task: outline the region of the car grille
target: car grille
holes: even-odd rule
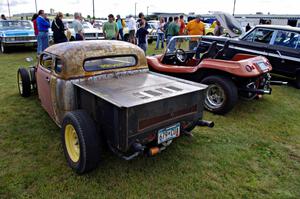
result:
[[[21,37],[7,37],[3,39],[6,41],[25,41],[36,40],[36,37],[34,36],[25,36]]]
[[[96,37],[96,33],[85,33],[84,36],[87,37]]]
[[[33,36],[29,36],[31,37],[15,37],[15,40],[18,41],[30,40],[34,40],[37,38]]]

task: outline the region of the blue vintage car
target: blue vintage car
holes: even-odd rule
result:
[[[3,53],[7,52],[8,48],[14,49],[13,48],[13,47],[20,46],[25,46],[32,47],[37,45],[37,41],[36,37],[34,33],[34,30],[32,22],[28,20],[2,20],[4,21],[0,21],[0,34],[1,52]]]

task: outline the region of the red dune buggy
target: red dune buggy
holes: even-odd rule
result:
[[[237,54],[230,60],[226,60],[226,54],[230,43],[226,42],[223,46],[218,46],[216,42],[213,42],[209,47],[201,46],[201,36],[176,36],[171,39],[163,55],[158,55],[148,56],[147,60],[150,70],[161,73],[185,79],[203,83],[208,85],[205,100],[205,108],[210,111],[217,114],[225,114],[231,110],[237,102],[239,96],[245,99],[253,99],[263,94],[271,94],[270,81],[271,77],[269,73],[272,70],[272,66],[266,58],[262,56],[256,56],[245,54]]]

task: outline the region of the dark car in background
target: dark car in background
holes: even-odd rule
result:
[[[202,45],[206,43],[207,49],[211,43],[215,41],[218,43],[219,48],[223,48],[225,42],[229,43],[228,48],[224,54],[227,59],[231,59],[233,57],[238,53],[242,53],[258,55],[262,55],[268,58],[273,68],[272,73],[278,74],[296,79],[296,87],[300,89],[300,28],[296,28],[288,26],[268,25],[258,25],[246,33],[237,38],[216,37],[210,36],[204,36],[201,41]]]

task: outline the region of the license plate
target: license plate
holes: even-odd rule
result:
[[[158,144],[161,144],[162,143],[170,140],[180,136],[180,123],[178,123],[174,125],[163,129],[160,129],[158,132]]]
[[[258,64],[261,70],[263,71],[268,70],[268,66],[263,62],[259,62]]]

